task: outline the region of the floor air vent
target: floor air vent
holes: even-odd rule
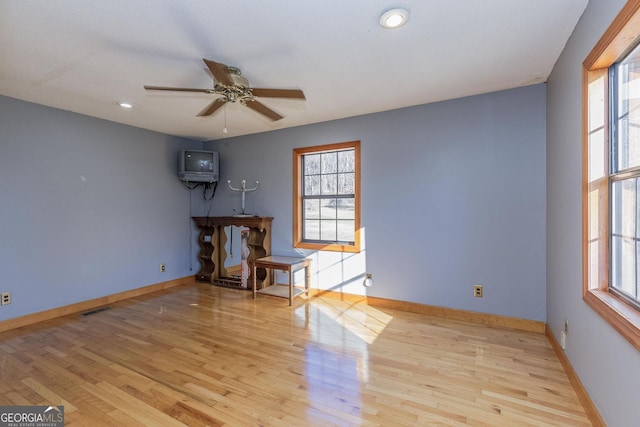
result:
[[[111,309],[111,307],[102,307],[94,310],[89,311],[81,313],[81,316],[88,316],[96,314],[107,310]]]

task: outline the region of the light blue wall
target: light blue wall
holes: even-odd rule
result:
[[[204,146],[221,152],[221,181],[211,214],[224,215],[240,209],[240,194],[229,191],[226,182],[229,178],[236,187],[243,178],[250,184],[260,180],[260,190],[247,194],[247,211],[273,217],[273,254],[296,255],[292,245],[292,148],[361,140],[362,180],[362,226],[364,230],[364,252],[359,255],[341,255],[333,253],[302,253],[313,257],[314,287],[364,294],[361,283],[364,272],[374,273],[374,286],[366,292],[373,296],[544,321],[546,316],[545,251],[545,85],[536,85],[522,88],[392,111],[259,134],[208,142]],[[472,297],[473,284],[484,284],[485,296],[481,299]]]
[[[198,269],[189,227],[189,215],[227,215],[240,208],[240,197],[225,186],[228,178],[237,186],[242,179],[262,181],[258,191],[247,195],[247,210],[274,217],[273,253],[296,254],[292,247],[292,148],[361,139],[362,143],[362,223],[364,231],[364,251],[356,256],[324,252],[309,255],[314,258],[314,286],[363,294],[362,274],[373,272],[375,283],[368,295],[538,320],[545,320],[545,144],[544,85],[518,89],[209,143],[205,147],[220,150],[222,182],[213,203],[202,203],[199,190],[190,195],[175,178],[176,152],[182,148],[201,148],[201,144],[4,97],[0,99],[1,150],[0,177],[2,206],[0,258],[4,287],[13,293],[14,304],[0,309],[0,320],[192,274]],[[471,289],[477,283],[485,285],[485,298],[473,298]],[[168,272],[160,275],[158,263],[167,262]]]
[[[581,221],[582,133],[581,111],[582,93],[582,63],[625,3],[621,0],[591,0],[554,69],[548,82],[547,101],[547,201],[548,205],[547,224],[547,322],[558,338],[567,318],[570,323],[566,354],[608,425],[619,427],[638,425],[640,418],[638,399],[640,395],[640,353],[625,340],[582,301],[582,225]]]
[[[201,143],[156,133],[0,96],[0,291],[12,291],[13,303],[0,308],[0,320],[6,319],[194,274],[190,269],[192,259],[189,255],[189,194],[176,177],[176,152],[182,148],[201,148]],[[167,273],[160,274],[158,265],[163,262],[167,264]]]

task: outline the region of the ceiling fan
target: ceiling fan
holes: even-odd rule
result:
[[[272,110],[257,100],[256,97],[277,98],[306,99],[303,92],[297,89],[251,88],[247,79],[241,75],[240,69],[202,58],[214,77],[214,86],[210,89],[165,87],[161,86],[143,86],[148,90],[195,92],[223,95],[213,101],[196,116],[211,116],[226,103],[238,101],[242,104],[274,121],[280,120],[284,117]]]

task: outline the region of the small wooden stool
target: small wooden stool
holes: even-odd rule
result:
[[[280,256],[269,256],[254,260],[253,265],[253,297],[255,300],[257,292],[258,293],[289,299],[289,305],[292,305],[293,298],[303,293],[303,291],[293,286],[293,273],[303,268],[305,269],[305,288],[304,293],[309,296],[310,272],[310,266],[311,260],[306,258],[300,258]],[[271,286],[258,290],[256,288],[256,268],[265,268],[270,269],[270,274],[272,275]],[[275,280],[275,270],[288,271],[289,279],[288,292],[286,292],[286,286],[277,284]]]

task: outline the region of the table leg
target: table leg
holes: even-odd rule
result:
[[[253,298],[255,301],[256,297],[256,265],[254,262],[252,267],[253,271]]]
[[[288,270],[289,280],[289,306],[292,306],[293,294],[293,276],[291,267],[290,266]]]
[[[310,269],[309,265],[306,265],[305,268],[305,292],[307,299],[309,298],[310,282]]]

